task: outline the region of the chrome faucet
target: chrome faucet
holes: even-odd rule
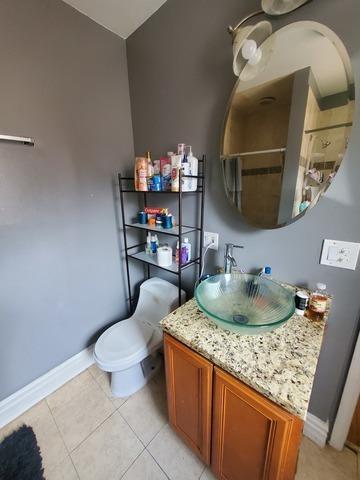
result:
[[[224,273],[227,274],[232,272],[232,268],[237,266],[237,263],[233,255],[233,249],[236,248],[244,248],[243,246],[235,245],[230,243],[226,243],[226,246],[224,258]]]

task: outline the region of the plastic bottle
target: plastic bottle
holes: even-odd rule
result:
[[[181,166],[182,168],[182,175],[191,175],[190,164],[188,161],[187,155],[184,155]],[[182,192],[186,192],[190,191],[192,179],[188,178],[182,178],[181,182],[182,184]]]
[[[316,283],[316,290],[312,293],[310,298],[308,311],[306,316],[313,321],[323,321],[327,309],[328,295],[326,291],[326,285],[322,283]]]
[[[150,232],[148,232],[146,245],[145,248],[145,253],[149,255],[151,255],[152,251],[151,250],[151,236]]]
[[[154,169],[153,164],[151,158],[151,154],[149,150],[148,152],[146,152],[147,171],[147,182],[148,190],[151,191],[152,189],[152,181],[154,174]]]
[[[146,152],[147,170],[147,175],[148,177],[152,177],[154,174],[154,169],[153,164],[151,158],[151,152],[149,151]]]
[[[198,174],[198,159],[193,155],[192,150],[192,148],[189,144],[187,147],[187,159],[189,163],[190,169],[190,175],[195,176],[199,175]],[[188,179],[189,183],[189,191],[196,191],[197,189],[198,179],[196,178],[192,178],[194,179]]]
[[[135,166],[135,170],[134,174],[135,180],[135,190],[138,191],[146,191],[148,190],[147,183],[147,159],[144,157],[136,157]]]
[[[261,276],[270,280],[272,280],[272,268],[269,266],[265,266],[263,269],[262,274]]]
[[[171,191],[171,157],[175,154],[172,152],[168,152],[166,157],[162,157],[160,158],[161,180],[161,189],[164,191]]]
[[[157,250],[158,244],[157,236],[155,235],[151,235],[151,254],[156,254]]]
[[[180,184],[180,173],[182,156],[180,155],[173,155],[171,158],[171,191],[174,192],[179,192]]]
[[[179,240],[176,245],[175,260],[175,261],[178,266],[179,262]]]
[[[179,143],[178,146],[177,151],[178,155],[184,156],[185,154],[186,144],[184,143]]]
[[[188,238],[186,237],[185,236],[181,245],[181,263],[182,265],[187,263],[190,261],[191,257],[191,245]]]
[[[161,174],[160,159],[156,159],[158,160],[154,160],[153,163],[154,171],[154,175],[159,175]]]

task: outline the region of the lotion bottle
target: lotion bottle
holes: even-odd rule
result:
[[[188,238],[186,237],[185,236],[184,241],[185,245],[187,249],[187,254],[188,262],[192,261],[191,260],[192,247],[190,242]]]
[[[182,175],[191,175],[191,169],[190,164],[188,160],[187,155],[184,155],[182,163]],[[192,179],[188,178],[184,177],[186,178],[182,178],[181,182],[182,184],[182,191],[185,192],[191,191]]]
[[[188,151],[187,158],[190,168],[190,175],[195,176],[199,175],[198,174],[198,159],[193,155],[192,151],[192,147],[190,145],[186,147]],[[192,178],[194,179],[188,179],[189,185],[189,190],[187,191],[196,191],[197,189],[198,179],[196,178]]]

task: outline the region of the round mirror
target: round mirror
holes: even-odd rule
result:
[[[261,46],[263,59],[256,65],[247,64],[242,71],[233,91],[226,116],[221,145],[221,159],[226,193],[228,198],[250,224],[263,228],[275,228],[287,225],[302,216],[317,203],[335,177],[343,159],[349,140],[353,120],[355,91],[350,59],[342,42],[329,28],[316,22],[296,22],[285,27],[272,34]]]

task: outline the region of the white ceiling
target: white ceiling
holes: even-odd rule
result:
[[[66,3],[70,5],[96,22],[116,34],[125,39],[130,35],[165,3],[167,0],[62,0]]]

